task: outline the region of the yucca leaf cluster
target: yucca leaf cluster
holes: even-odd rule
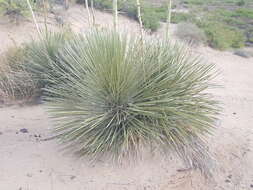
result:
[[[212,86],[211,80],[214,75],[214,66],[203,62],[200,58],[192,55],[186,48],[159,40],[148,39],[143,42],[136,37],[131,37],[111,32],[93,32],[83,36],[78,34],[62,48],[59,52],[57,65],[53,61],[54,75],[49,74],[48,79],[52,84],[46,88],[47,94],[46,98],[51,115],[56,121],[55,133],[62,143],[80,156],[90,156],[95,159],[107,156],[117,160],[130,156],[136,157],[143,149],[154,148],[166,152],[173,151],[191,167],[200,169],[204,172],[209,171],[209,154],[205,146],[205,136],[212,132],[218,109],[217,103],[207,91]]]
[[[26,44],[26,61],[23,65],[23,68],[32,75],[33,80],[37,83],[37,88],[41,89],[50,84],[50,82],[47,78],[49,74],[52,77],[57,78],[53,69],[53,65],[55,64],[59,64],[61,63],[57,63],[57,57],[59,49],[60,49],[64,46],[65,42],[69,40],[70,38],[69,39],[70,34],[66,31],[54,32],[49,32],[45,31],[44,33],[43,31],[41,38],[38,39],[40,40],[33,40],[29,43]]]

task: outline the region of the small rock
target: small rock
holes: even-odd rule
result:
[[[40,173],[44,172],[42,171],[44,170],[39,170]]]
[[[29,173],[28,172],[27,177],[32,177],[32,175],[33,174]]]
[[[0,132],[0,136],[1,135],[4,133]]]
[[[225,181],[226,183],[230,183],[231,181],[227,179]]]
[[[16,134],[19,134],[19,132],[16,132]]]
[[[228,174],[228,178],[231,179],[232,177],[231,173],[229,176]]]
[[[233,112],[233,115],[236,115],[236,112]]]
[[[72,180],[76,178],[76,176],[71,176],[70,179]]]
[[[28,133],[28,130],[25,128],[21,129],[20,128],[20,132],[24,133]]]
[[[253,188],[253,184],[251,184],[250,187]]]
[[[183,168],[181,169],[177,169],[177,172],[186,172],[192,169],[188,168]]]

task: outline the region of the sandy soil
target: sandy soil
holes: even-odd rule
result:
[[[61,152],[55,140],[45,141],[43,139],[50,137],[50,130],[53,125],[45,111],[43,105],[19,107],[15,106],[0,108],[0,190],[249,190],[253,189],[253,130],[252,126],[253,120],[253,59],[247,59],[236,56],[229,52],[219,52],[206,47],[202,47],[194,50],[205,57],[208,61],[216,64],[221,73],[216,81],[225,87],[213,91],[214,95],[223,103],[224,110],[217,124],[216,133],[209,140],[209,146],[217,160],[217,170],[214,174],[214,182],[206,181],[195,171],[180,171],[183,167],[180,162],[173,158],[164,159],[158,155],[153,158],[144,157],[142,162],[117,166],[101,162],[91,164],[86,160],[79,160],[75,157]],[[0,24],[0,39],[1,43],[0,52],[5,50],[7,46],[13,45],[13,40],[18,44],[30,39],[30,35],[34,34],[34,26],[29,22],[25,22],[18,26],[12,26],[8,24]],[[66,22],[70,22],[74,30],[81,31],[87,28],[86,12],[78,6],[74,6],[64,15]],[[138,31],[137,23],[120,16],[120,26],[122,31]],[[111,24],[111,15],[96,11],[97,23],[104,27]]]

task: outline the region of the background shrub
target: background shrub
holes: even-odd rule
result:
[[[240,8],[238,9],[234,12],[234,16],[238,17],[242,17],[246,18],[253,19],[253,10],[251,9],[244,8]]]
[[[244,46],[245,40],[244,35],[239,31],[235,29],[220,23],[208,23],[203,26],[208,39],[208,42],[210,46],[217,49],[224,50],[230,48],[239,48]]]
[[[1,0],[0,3],[0,10],[3,15],[7,15],[12,20],[10,21],[15,21],[17,23],[20,17],[24,15],[25,12],[26,14],[26,7],[24,3],[25,2],[20,1],[16,1],[12,2],[11,1]]]
[[[32,78],[30,74],[23,69],[23,65],[25,64],[26,58],[26,48],[24,47],[12,47],[14,48],[9,48],[5,54],[0,61],[1,62],[0,67],[0,101],[6,103],[15,101],[20,100],[28,102],[31,101],[34,96],[36,96],[36,85]]]
[[[48,79],[54,84],[47,87],[47,100],[51,116],[56,119],[57,126],[55,129],[56,135],[62,143],[81,156],[90,155],[94,159],[108,156],[113,159],[120,160],[125,157],[138,155],[142,146],[149,147],[153,144],[158,150],[170,151],[174,150],[178,155],[189,167],[196,168],[208,173],[210,168],[210,158],[202,139],[204,134],[211,130],[218,110],[216,102],[204,90],[211,86],[210,82],[213,66],[203,64],[179,46],[171,46],[167,43],[146,41],[142,47],[135,38],[129,39],[112,32],[92,32],[85,37],[79,36],[70,41],[58,54],[60,64],[53,62],[55,66],[53,70],[59,77],[49,74]]]
[[[193,45],[198,46],[198,45],[206,43],[206,37],[204,31],[203,31],[194,24],[190,23],[180,23],[177,28],[176,32],[176,36],[180,39],[189,43]]]
[[[171,22],[177,24],[181,22],[186,22],[191,20],[192,19],[192,15],[188,13],[173,12],[172,15]]]
[[[240,6],[244,6],[246,4],[244,0],[241,0],[237,2],[237,5]]]
[[[149,9],[148,7],[144,9],[143,16],[142,15],[143,24],[144,28],[149,29],[153,32],[155,32],[160,26],[160,19],[158,15],[157,14],[154,9],[150,8]]]
[[[26,0],[10,0],[12,1],[6,0],[0,0],[0,13],[9,17],[11,21],[18,23],[21,18],[29,15],[30,13],[27,5]],[[35,3],[31,2],[32,5],[35,5],[33,4]]]
[[[34,40],[18,48],[17,47],[11,48],[7,51],[1,61],[0,72],[0,94],[2,101],[12,101],[17,100],[32,101],[43,93],[43,88],[51,84],[47,78],[49,73],[53,76],[58,77],[53,71],[53,66],[52,62],[57,63],[57,59],[58,53],[68,39],[70,39],[70,33],[63,31],[65,32],[52,32],[44,33],[42,38],[38,40]]]
[[[157,30],[160,26],[161,13],[157,13],[157,11],[155,11],[159,8],[154,7],[149,3],[148,2],[144,2],[143,4],[142,2],[142,13],[143,25],[145,29],[148,29],[152,31],[153,32]],[[130,0],[126,1],[122,0],[119,0],[118,3],[118,9],[120,12],[120,13],[124,14],[129,17],[138,21],[137,11],[136,2],[135,0]],[[107,10],[111,11],[112,9],[112,2],[109,0],[94,0],[94,4],[95,8],[102,10]],[[83,3],[86,1],[82,0],[77,0],[77,3]]]

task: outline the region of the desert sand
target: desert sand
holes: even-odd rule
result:
[[[0,107],[0,190],[249,190],[253,189],[253,58],[247,59],[234,55],[230,52],[220,52],[203,46],[193,50],[204,57],[207,63],[214,63],[221,74],[214,80],[224,87],[213,90],[214,96],[222,102],[223,110],[217,122],[217,128],[214,135],[208,139],[208,144],[217,161],[217,165],[213,181],[205,181],[198,171],[185,170],[184,166],[174,157],[164,158],[158,155],[154,157],[143,157],[142,162],[120,165],[113,165],[103,161],[91,163],[84,159],[81,160],[72,155],[64,154],[55,140],[43,140],[50,137],[53,124],[46,112],[45,105]],[[31,39],[31,35],[36,32],[32,22],[24,21],[22,25],[16,26],[0,22],[0,53],[14,43],[18,45],[27,40]],[[75,31],[85,31],[88,25],[86,12],[80,6],[74,6],[64,15],[65,19]],[[138,24],[122,16],[120,16],[120,30],[138,32]],[[99,26],[104,27],[111,25],[111,14],[96,11],[96,21]]]

